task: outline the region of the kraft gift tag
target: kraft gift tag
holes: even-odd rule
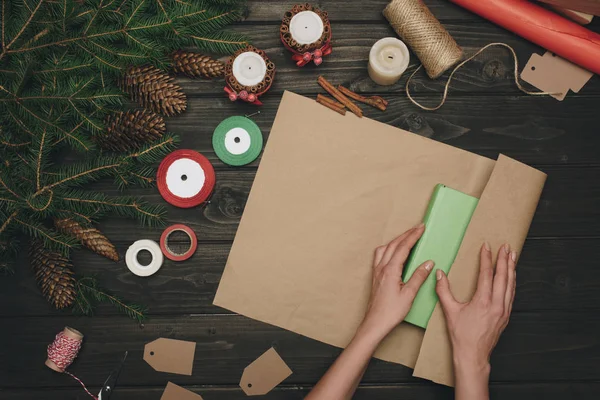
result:
[[[570,88],[577,94],[594,74],[560,57],[554,55],[550,52],[546,52],[543,56],[533,53],[521,75],[522,79],[544,92],[557,93],[551,96],[560,101],[564,100]]]
[[[249,396],[262,395],[267,394],[284,380],[292,374],[291,370],[281,358],[273,347],[266,352],[245,368],[240,381],[240,386],[245,393]]]
[[[192,371],[195,352],[196,343],[186,341],[163,338],[160,338],[145,345],[144,354],[143,359],[153,368],[157,371],[186,375],[192,375]]]
[[[185,389],[175,384],[168,382],[166,388],[161,397],[161,400],[203,400],[203,398],[199,395]]]

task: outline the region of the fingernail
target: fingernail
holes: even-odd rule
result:
[[[510,246],[509,244],[505,244],[504,246],[504,250],[506,254],[509,254],[510,252]]]
[[[484,245],[484,247],[487,251],[491,251],[491,249],[490,245],[486,240],[483,245]]]
[[[420,223],[414,227],[416,228],[414,229],[421,229],[425,226],[424,223]]]
[[[513,262],[516,262],[517,260],[517,255],[516,251],[512,251],[511,254],[511,258]]]
[[[438,280],[438,281],[442,279],[443,273],[442,271],[438,269],[436,272],[436,280]]]
[[[425,264],[424,268],[428,271],[431,271],[433,267],[434,264],[433,261],[429,261]]]

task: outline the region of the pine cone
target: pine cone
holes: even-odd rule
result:
[[[34,271],[36,280],[44,297],[51,304],[57,309],[69,308],[74,302],[76,294],[74,274],[70,260],[66,258],[59,253],[45,249],[41,243],[33,243],[31,251],[31,265]]]
[[[119,261],[119,255],[114,245],[96,228],[87,228],[80,225],[77,221],[68,218],[64,219],[55,219],[54,223],[57,230],[62,233],[76,237],[82,244],[82,245],[96,253],[105,257],[113,261]]]
[[[151,142],[161,137],[166,132],[165,123],[163,117],[148,110],[137,110],[113,114],[109,115],[106,120],[107,128],[107,133],[96,136],[96,139],[102,148],[118,152],[125,152],[137,149],[144,144]]]
[[[150,109],[155,112],[170,116],[175,115],[185,110],[187,106],[187,99],[180,86],[176,84],[174,78],[160,70],[152,66],[147,66],[143,67],[130,67],[127,71],[121,83],[122,89],[128,93],[132,99],[144,107]]]
[[[223,77],[224,73],[225,64],[218,60],[213,59],[209,56],[203,55],[199,53],[189,52],[180,50],[172,53],[173,67],[174,72],[178,73],[182,73],[190,77],[195,77],[212,78]]]

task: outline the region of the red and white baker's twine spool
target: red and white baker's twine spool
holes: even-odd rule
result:
[[[82,338],[72,337],[68,336],[64,332],[73,331],[66,327],[65,330],[58,333],[52,343],[48,346],[47,351],[48,359],[46,364],[53,363],[52,369],[58,372],[66,373],[78,382],[79,382],[88,395],[97,400],[99,399],[91,393],[80,379],[66,370],[73,362],[77,356],[81,348],[82,342]]]
[[[208,159],[196,151],[187,149],[181,149],[171,153],[164,158],[159,167],[157,173],[157,183],[158,189],[161,195],[168,203],[181,208],[189,208],[197,206],[205,202],[210,196],[214,188],[216,179],[213,166]],[[184,159],[184,164],[178,164],[176,163]]]

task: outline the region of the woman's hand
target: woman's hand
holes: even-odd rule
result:
[[[494,273],[490,245],[485,242],[480,251],[480,271],[477,290],[471,301],[467,303],[459,303],[452,295],[446,275],[439,269],[436,274],[437,284],[436,290],[446,318],[448,330],[453,349],[456,383],[456,399],[487,398],[487,384],[490,369],[489,360],[491,353],[508,323],[514,300],[516,284],[516,266],[517,254],[506,244],[500,248]]]
[[[425,229],[425,225],[421,224],[403,234],[386,245],[376,248],[373,266],[373,278],[371,295],[364,321],[359,329],[359,333],[363,333],[369,336],[373,335],[377,340],[382,340],[398,325],[402,322],[408,313],[421,286],[433,268],[434,263],[430,261],[423,263],[414,273],[406,284],[402,282],[402,274],[405,263],[412,248],[422,235]]]
[[[427,262],[420,266],[414,273],[408,282],[404,284],[401,277],[404,264],[412,248],[424,232],[425,227],[421,224],[405,233],[385,246],[377,248],[374,257],[372,291],[367,311],[364,320],[353,339],[332,366],[309,394],[305,400],[342,400],[351,399],[367,367],[369,361],[379,344],[395,326],[402,322],[408,313],[419,289],[433,268],[433,262]]]

